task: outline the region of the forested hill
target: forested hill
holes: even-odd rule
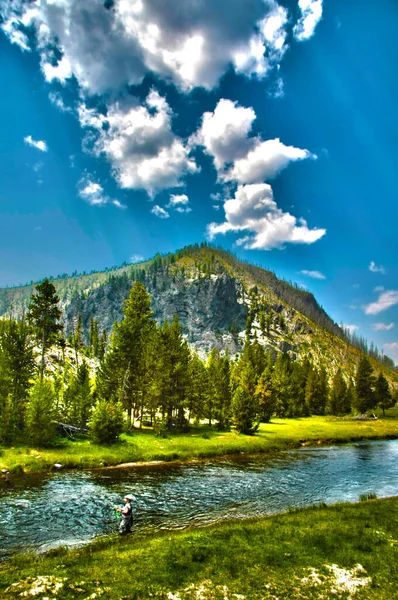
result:
[[[84,333],[87,337],[91,320],[96,319],[99,328],[110,332],[114,322],[122,319],[122,304],[135,280],[143,282],[152,297],[152,308],[158,322],[171,321],[174,314],[178,314],[183,332],[191,346],[207,354],[212,348],[227,349],[231,355],[240,352],[247,335],[258,338],[267,348],[290,353],[294,357],[302,357],[310,354],[315,362],[324,363],[326,367],[333,368],[344,362],[348,374],[353,374],[359,353],[349,342],[364,346],[363,340],[351,340],[320,306],[312,294],[276,277],[274,273],[241,261],[228,251],[204,245],[191,246],[165,256],[156,255],[152,260],[101,272],[71,276],[67,275],[52,279],[60,298],[66,336],[71,334],[76,324],[78,316],[82,315]],[[0,289],[0,316],[22,317],[34,288],[34,284],[19,287]],[[384,356],[383,360],[386,367],[394,367],[393,362]],[[382,358],[372,349],[375,358]]]

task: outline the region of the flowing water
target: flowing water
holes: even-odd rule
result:
[[[321,502],[356,501],[362,493],[376,493],[378,497],[398,495],[398,440],[328,447],[306,448],[283,452],[270,456],[264,455],[212,460],[176,465],[160,465],[135,468],[78,472],[66,471],[51,475],[36,475],[14,478],[12,488],[0,487],[0,557],[23,550],[32,549],[43,551],[61,545],[75,545],[85,543],[97,535],[116,531],[118,522],[113,509],[113,505],[122,505],[124,493],[133,493],[136,499],[134,504],[135,530],[180,529],[191,525],[199,526],[223,519],[260,516]]]

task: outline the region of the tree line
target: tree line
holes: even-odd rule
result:
[[[360,360],[355,379],[347,381],[343,372],[338,368],[331,381],[324,366],[305,360],[293,360],[288,353],[267,352],[255,337],[251,342],[248,328],[245,345],[240,356],[232,358],[214,348],[205,360],[189,348],[182,334],[178,316],[170,323],[157,324],[151,309],[151,299],[143,283],[137,279],[123,305],[123,320],[115,325],[108,341],[104,332],[100,332],[96,321],[91,319],[88,340],[84,340],[81,316],[77,318],[72,334],[65,340],[60,322],[62,314],[54,286],[48,279],[37,285],[29,303],[27,315],[20,320],[0,319],[0,443],[11,444],[22,440],[35,446],[50,444],[56,435],[56,424],[88,429],[92,440],[99,443],[110,443],[117,440],[122,430],[152,425],[156,430],[187,429],[192,422],[204,422],[223,431],[234,426],[239,433],[254,434],[262,422],[267,422],[274,416],[283,418],[316,415],[345,415],[354,411],[363,414],[379,407],[384,411],[393,405],[396,398],[382,372],[375,376],[373,368],[365,354]],[[49,353],[53,353],[52,359],[61,363],[62,368],[49,373],[45,361]],[[98,367],[94,377],[88,366],[88,359],[94,359]]]

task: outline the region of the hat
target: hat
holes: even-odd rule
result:
[[[131,501],[135,499],[133,495],[130,494],[126,494],[124,497],[124,499],[128,499],[127,500]]]

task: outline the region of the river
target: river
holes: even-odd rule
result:
[[[126,469],[83,471],[67,471],[54,474],[27,475],[13,479],[13,488],[7,489],[3,479],[0,491],[0,557],[24,550],[44,551],[60,545],[78,545],[87,542],[98,535],[117,531],[117,521],[113,509],[113,505],[121,505],[125,493],[134,493],[135,530],[179,529],[189,526],[200,526],[224,519],[261,516],[322,502],[357,501],[361,494],[376,493],[378,497],[398,495],[398,439],[327,447],[310,447],[268,455],[244,456],[172,465],[165,464]]]

